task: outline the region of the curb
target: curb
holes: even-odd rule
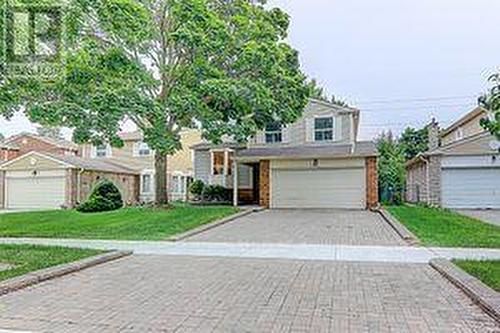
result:
[[[380,208],[376,210],[382,217],[392,228],[403,240],[411,246],[421,246],[421,242],[414,234],[383,208]]]
[[[199,227],[176,236],[169,237],[166,241],[178,242],[199,234],[210,230],[228,223],[240,218],[251,214],[256,212],[260,212],[264,210],[263,208],[251,208],[222,219],[205,225]]]
[[[122,258],[131,255],[132,251],[114,251],[83,259],[75,262],[63,264],[56,266],[29,273],[0,282],[0,296],[43,282],[50,280],[95,266]]]
[[[486,285],[476,278],[470,275],[451,262],[445,259],[434,259],[430,261],[430,266],[461,290],[476,304],[486,313],[498,323],[500,324],[500,294]]]

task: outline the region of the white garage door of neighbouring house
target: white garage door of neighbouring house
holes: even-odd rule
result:
[[[6,183],[6,205],[7,209],[59,209],[65,202],[65,176],[34,177],[30,176],[26,177],[10,177],[7,174]]]
[[[271,181],[272,185],[271,194],[271,204],[272,208],[335,208],[364,209],[366,205],[365,193],[366,183],[365,168],[347,168],[345,169],[318,169],[296,170],[273,170]]]
[[[468,168],[460,169],[443,169],[442,190],[442,196],[443,206],[449,208],[500,208],[500,168]]]

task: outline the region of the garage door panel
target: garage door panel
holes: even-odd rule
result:
[[[24,178],[6,178],[6,205],[8,209],[56,209],[61,207],[65,202],[65,177],[28,177]]]
[[[272,177],[272,208],[342,208],[365,209],[365,172],[363,168],[357,169],[327,169],[299,170],[273,170]]]
[[[442,186],[443,190],[443,206],[449,208],[500,208],[500,169],[492,169],[469,168],[465,169],[443,169],[443,182]]]

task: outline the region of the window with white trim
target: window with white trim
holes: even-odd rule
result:
[[[101,145],[99,145],[95,147],[95,156],[98,157],[107,157],[108,155],[108,146],[105,144]]]
[[[181,194],[185,193],[185,188],[184,183],[185,177],[180,175],[174,175],[172,178],[171,188],[172,192],[173,193],[177,194]]]
[[[142,142],[142,141],[137,143],[137,152],[138,156],[150,156],[152,152],[149,146],[146,142]]]
[[[274,122],[274,123],[268,125],[265,130],[265,142],[271,144],[276,143],[280,143],[283,141],[282,126],[283,125],[278,122]]]
[[[148,194],[152,192],[152,175],[150,174],[143,174],[141,177],[141,192],[144,194]]]
[[[333,141],[334,139],[334,118],[332,117],[319,117],[314,119],[314,135],[315,141]]]

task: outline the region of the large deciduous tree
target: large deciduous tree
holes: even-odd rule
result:
[[[287,124],[297,120],[306,104],[309,92],[305,78],[300,69],[297,52],[284,42],[289,27],[289,18],[282,10],[265,6],[265,1],[230,0],[72,0],[66,14],[67,47],[64,62],[65,70],[49,82],[35,78],[23,79],[4,78],[0,90],[0,114],[9,117],[17,110],[24,110],[33,121],[52,126],[63,125],[74,129],[74,141],[98,144],[106,141],[118,147],[123,144],[117,135],[124,120],[132,120],[144,134],[145,140],[156,152],[156,196],[158,205],[167,203],[167,156],[176,152],[181,146],[179,133],[183,127],[201,127],[205,138],[216,143],[226,136],[242,142],[274,120]]]
[[[416,156],[420,153],[427,151],[429,146],[429,131],[427,125],[426,127],[419,129],[408,127],[403,131],[399,140],[404,155],[406,160],[410,160]]]
[[[489,131],[494,135],[500,140],[500,73],[491,76],[489,80],[492,85],[489,92],[485,95],[479,99],[479,104],[489,111],[491,116],[487,119],[483,119],[481,122],[482,126]]]
[[[405,169],[405,157],[403,148],[394,137],[391,132],[383,132],[377,140],[377,145],[380,156],[378,162],[378,169],[379,189],[382,202],[396,203],[398,204],[402,202],[405,185],[405,178],[406,174]]]

